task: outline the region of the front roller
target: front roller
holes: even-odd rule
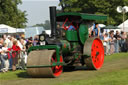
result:
[[[31,68],[27,68],[27,72],[30,76],[35,77],[56,77],[60,76],[61,72],[62,74],[63,66],[52,66],[52,64],[57,62],[56,51],[54,50],[39,50],[37,51],[31,51],[28,56],[27,67],[32,66],[34,66]],[[62,56],[60,56],[60,62],[63,62]],[[35,66],[35,69],[34,67]]]
[[[83,52],[85,56],[84,61],[86,65],[89,69],[97,70],[101,68],[103,64],[104,60],[104,48],[101,40],[98,38],[92,37],[94,38],[88,38],[85,43],[84,46]]]

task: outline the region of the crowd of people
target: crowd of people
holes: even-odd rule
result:
[[[31,37],[27,39],[23,38],[25,37],[20,37],[20,36],[16,38],[16,37],[8,35],[7,37],[7,35],[3,35],[0,39],[0,72],[6,72],[10,69],[14,71],[15,71],[17,67],[24,69],[25,67],[26,62],[27,64],[27,51],[26,53],[27,49],[28,49],[32,46],[36,46],[40,45],[39,38],[39,36],[35,36],[34,39]],[[111,32],[107,32],[101,31],[101,30],[98,25],[98,23],[96,23],[96,24],[89,28],[89,37],[99,37],[102,41],[104,46],[105,54],[106,55],[110,55],[114,53],[125,52],[128,50],[128,46],[126,42],[128,41],[126,41],[127,37],[127,34],[125,32],[121,31],[122,32],[116,31],[116,33],[114,33],[114,30],[109,31]]]
[[[108,33],[106,33],[104,34],[103,43],[105,51],[105,54],[108,55],[115,53],[124,52],[126,52],[128,48],[127,49],[127,44],[126,40],[127,38],[127,34],[125,32],[121,31],[122,32],[116,31],[115,35],[114,32],[114,30],[112,30]]]
[[[39,45],[39,40],[38,36],[35,36],[34,40],[31,38],[33,37],[31,37],[27,39],[23,38],[24,37],[19,37],[17,38],[13,36],[8,35],[7,37],[7,35],[3,35],[0,39],[0,72],[7,72],[9,69],[14,71],[18,68],[24,69],[25,65],[27,61],[27,55],[26,51],[29,47]]]
[[[128,50],[128,45],[126,39],[127,39],[127,35],[126,32],[123,31],[119,32],[118,29],[115,33],[114,30],[109,31],[111,32],[106,32],[99,27],[98,23],[95,23],[94,25],[89,28],[89,36],[92,37],[92,36],[95,37],[93,36],[98,37],[102,40],[104,46],[105,54],[105,55],[109,55],[114,53],[125,52]]]

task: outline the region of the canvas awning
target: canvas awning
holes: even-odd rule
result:
[[[25,33],[25,29],[22,29],[20,28],[15,30],[17,30],[17,33]]]
[[[107,16],[103,15],[90,14],[82,13],[69,12],[65,13],[67,12],[63,13],[58,13],[57,16],[57,21],[63,21],[67,18],[68,18],[70,22],[70,20],[73,21],[86,20],[102,20],[106,21],[107,20]]]
[[[16,33],[16,28],[14,28],[4,24],[0,24],[0,33]]]
[[[127,32],[128,32],[128,18],[127,20],[122,23],[118,26],[122,31],[123,29],[123,24],[124,22],[124,31]]]
[[[107,26],[102,28],[105,29],[120,29],[116,26],[110,25]]]

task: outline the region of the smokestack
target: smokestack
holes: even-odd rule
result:
[[[52,37],[56,37],[57,33],[56,26],[56,6],[52,6],[48,8],[50,8],[50,17],[51,29],[51,35]]]

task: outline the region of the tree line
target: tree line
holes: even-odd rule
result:
[[[117,10],[116,12],[117,6],[127,6],[128,4],[128,0],[60,0],[60,4],[58,5],[62,6],[64,12],[80,12],[84,13],[97,14],[107,15],[108,17],[107,24],[118,25],[121,23],[122,23],[122,14],[117,12]],[[128,18],[128,14],[126,14],[125,17],[126,20]]]
[[[65,12],[77,12],[93,14],[107,15],[108,17],[108,19],[106,24],[116,25],[120,25],[118,24],[122,23],[122,14],[117,12],[116,10],[117,6],[127,6],[128,4],[128,0],[60,0],[59,6],[61,6],[64,13]],[[26,11],[20,11],[22,10],[18,9],[18,5],[23,3],[22,2],[21,0],[0,0],[0,24],[4,24],[17,28],[22,28],[26,27],[27,19],[26,17],[27,15]],[[41,26],[45,28],[46,29],[50,29],[50,23],[47,19],[45,22],[40,24],[41,23],[39,23],[33,26]],[[125,14],[125,19],[127,19],[128,18],[128,14]],[[59,9],[58,11],[60,11]]]
[[[107,25],[109,25],[109,24],[117,26],[118,25],[121,23],[122,23],[122,17],[123,17],[121,13],[118,13],[116,9],[117,9],[118,6],[127,6],[128,4],[128,0],[58,0],[60,1],[59,6],[63,7],[62,8],[62,10],[58,10],[57,8],[57,12],[76,12],[85,13],[94,14],[103,15],[107,15],[108,17],[107,22],[98,21],[98,23],[103,23]],[[50,29],[50,28],[46,26],[48,26],[48,22],[43,23],[45,24],[36,24],[36,26],[42,26],[47,29],[47,28]],[[128,13],[126,14],[125,15],[125,21],[128,17]]]
[[[18,5],[23,3],[22,2],[21,0],[0,0],[0,24],[4,24],[17,28],[22,28],[26,27],[27,18],[25,17],[27,16],[26,11],[22,11],[18,9]]]

